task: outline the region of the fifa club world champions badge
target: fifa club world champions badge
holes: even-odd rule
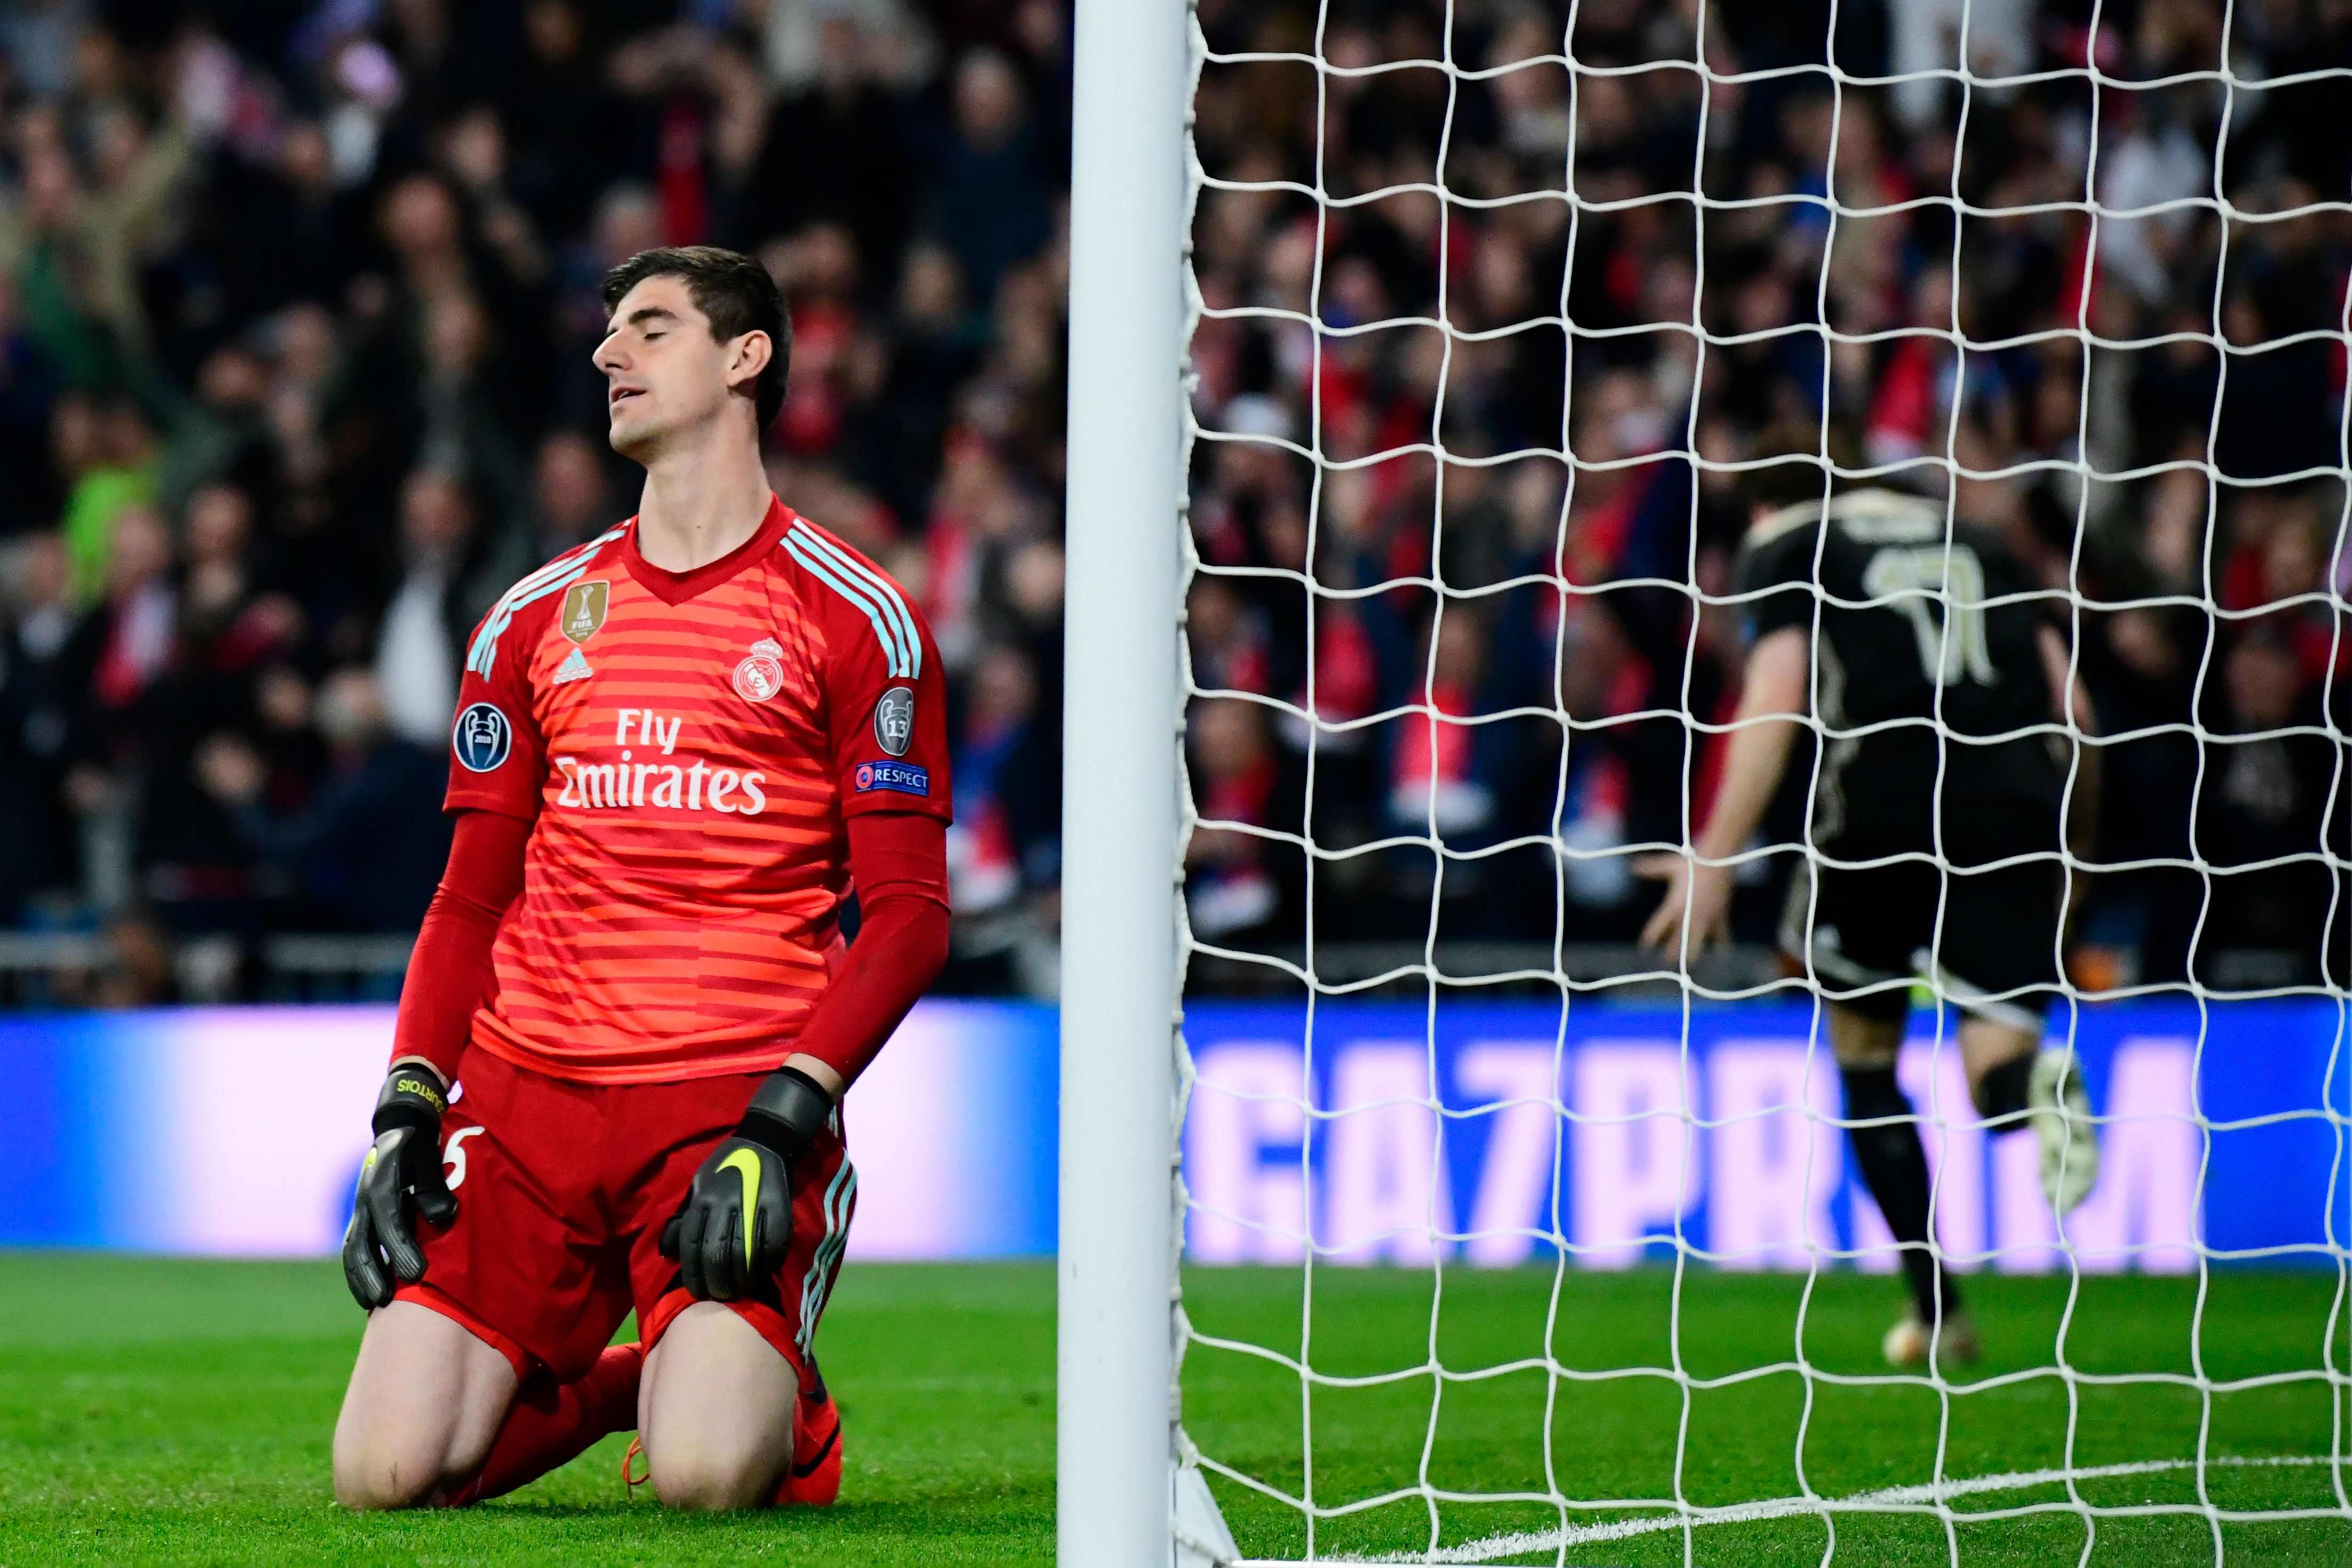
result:
[[[560,618],[562,634],[573,644],[583,644],[604,624],[609,600],[609,583],[604,579],[573,583],[567,591]]]
[[[559,685],[589,678],[594,672],[583,657],[583,647],[604,623],[609,603],[609,583],[604,579],[573,583],[567,591],[557,623],[563,636],[574,645],[556,671],[552,683]]]
[[[750,652],[735,668],[732,676],[732,687],[739,696],[752,703],[765,703],[782,689],[783,682],[781,645],[772,638],[762,638],[753,644]]]

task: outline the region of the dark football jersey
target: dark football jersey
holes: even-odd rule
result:
[[[1814,689],[1822,740],[1813,810],[1813,842],[1844,859],[1936,847],[1939,816],[1945,852],[1960,864],[2058,847],[2057,809],[2064,781],[2058,743],[2051,734],[2025,732],[2055,720],[2037,638],[2048,616],[2034,583],[1998,534],[1965,522],[1948,526],[1942,505],[1876,489],[1853,491],[1830,501],[1825,535],[1819,502],[1789,508],[1759,522],[1744,543],[1738,580],[1755,637],[1792,626],[1813,638]]]

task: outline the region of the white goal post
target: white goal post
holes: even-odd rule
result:
[[[1063,1565],[1166,1564],[1171,1560],[1171,1297],[1174,1257],[1172,1018],[1176,975],[1178,668],[1181,300],[1188,9],[1181,0],[1078,0],[1075,19],[1069,384],[1057,1392],[1057,1540]]]

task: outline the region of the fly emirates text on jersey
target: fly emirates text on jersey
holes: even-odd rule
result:
[[[646,807],[758,816],[765,810],[764,773],[713,765],[699,756],[689,755],[675,763],[635,760],[635,746],[657,747],[660,757],[673,754],[682,728],[682,717],[663,718],[655,710],[623,707],[618,712],[614,743],[619,750],[617,761],[588,762],[574,754],[555,754],[550,759],[564,778],[557,805],[583,808]]]

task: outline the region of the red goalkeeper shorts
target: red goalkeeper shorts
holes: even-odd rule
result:
[[[503,1352],[522,1377],[542,1364],[561,1382],[583,1374],[633,1308],[648,1350],[689,1301],[676,1263],[659,1254],[659,1237],[709,1152],[733,1130],[762,1075],[734,1075],[662,1084],[591,1085],[548,1078],[475,1048],[462,1061],[461,1095],[443,1120],[444,1168],[459,1209],[446,1229],[419,1223],[427,1274],[395,1297],[439,1310]],[[838,1114],[795,1166],[792,1243],[770,1300],[728,1303],[793,1365],[806,1387],[813,1378],[809,1345],[838,1271],[855,1205],[856,1184]]]

